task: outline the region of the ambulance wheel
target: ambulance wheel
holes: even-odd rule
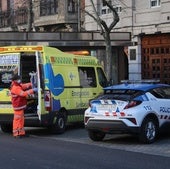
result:
[[[1,124],[1,130],[5,133],[12,133],[12,124]]]
[[[54,124],[55,125],[51,126],[51,132],[55,134],[61,134],[65,132],[66,126],[66,113],[64,113],[63,111],[61,112],[56,115],[56,119]]]

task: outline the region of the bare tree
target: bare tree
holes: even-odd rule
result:
[[[106,48],[106,72],[108,79],[112,79],[114,81],[113,82],[117,83],[117,72],[116,70],[117,64],[115,56],[113,59],[113,62],[111,62],[112,56],[112,49],[110,37],[110,33],[114,27],[119,21],[119,17],[117,11],[113,7],[111,3],[110,4],[108,0],[103,0],[103,1],[106,5],[111,11],[113,15],[113,21],[109,24],[111,25],[107,25],[105,21],[100,18],[100,16],[99,16],[95,6],[93,0],[90,0],[94,13],[94,15],[85,10],[86,15],[87,14],[94,19],[100,28],[101,30],[101,34],[103,37],[105,42]],[[112,71],[112,67],[113,65],[113,69]],[[113,71],[113,76],[112,74]],[[111,78],[115,78],[113,79]]]

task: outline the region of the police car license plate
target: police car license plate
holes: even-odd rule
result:
[[[102,105],[98,105],[98,110],[110,110],[114,111],[116,108],[116,104],[100,104]]]

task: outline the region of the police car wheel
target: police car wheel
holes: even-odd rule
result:
[[[102,141],[104,139],[105,135],[105,133],[98,131],[88,130],[88,134],[90,139],[94,141]]]
[[[12,124],[1,124],[1,130],[5,133],[12,133]]]
[[[141,142],[149,144],[154,142],[155,141],[158,134],[158,124],[156,120],[151,118],[146,118],[143,122],[141,128],[141,130],[139,138]]]

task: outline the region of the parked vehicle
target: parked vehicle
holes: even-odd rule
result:
[[[41,46],[8,46],[4,47],[0,47],[0,118],[0,123],[2,131],[7,132],[11,131],[12,127],[13,111],[9,94],[9,89],[11,82],[12,75],[17,74],[21,76],[23,83],[31,81],[33,85],[38,88],[38,94],[30,96],[28,99],[28,105],[25,111],[25,126],[41,126],[48,127],[53,133],[63,133],[67,123],[79,122],[83,122],[84,112],[88,105],[88,100],[93,98],[100,94],[107,81],[105,74],[99,62],[95,57],[89,56],[82,56],[63,52],[53,47]]]
[[[138,136],[140,141],[146,143],[153,143],[156,139],[161,128],[163,128],[166,124],[170,124],[170,85],[164,84],[153,84],[145,83],[137,84],[139,83],[129,84],[125,83],[104,88],[104,93],[95,99],[91,100],[89,108],[85,111],[84,122],[90,138],[95,141],[99,141],[103,140],[106,134],[123,133],[129,133],[134,134]]]

